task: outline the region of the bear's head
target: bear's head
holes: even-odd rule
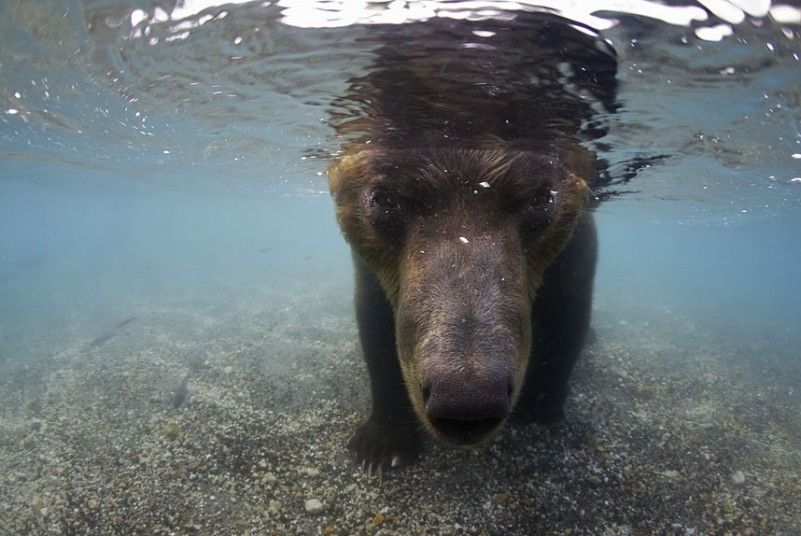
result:
[[[456,443],[476,443],[491,436],[511,413],[523,383],[532,347],[531,307],[546,270],[566,245],[588,197],[587,175],[592,172],[593,154],[576,144],[551,142],[546,147],[519,147],[497,140],[474,146],[383,147],[357,143],[329,169],[329,181],[339,223],[354,252],[375,273],[394,312],[397,352],[409,397],[419,419],[437,438]]]

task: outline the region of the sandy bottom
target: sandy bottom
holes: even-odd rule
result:
[[[732,336],[714,326],[692,323],[677,313],[607,305],[599,298],[595,318],[597,341],[588,347],[575,375],[565,422],[552,427],[508,428],[491,444],[476,448],[454,448],[430,442],[418,465],[371,478],[352,462],[345,445],[356,424],[368,414],[367,376],[361,362],[347,284],[319,288],[243,289],[240,296],[208,294],[196,303],[185,297],[177,305],[116,311],[89,329],[76,311],[76,327],[6,346],[0,365],[0,525],[3,534],[352,534],[801,535],[801,367],[786,364],[799,347],[798,335]],[[188,375],[182,402],[181,382]]]

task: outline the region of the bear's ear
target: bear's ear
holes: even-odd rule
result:
[[[371,160],[368,155],[368,151],[363,150],[350,154],[346,154],[330,165],[328,171],[327,175],[330,191],[334,200],[337,204],[341,203],[345,198],[349,197],[349,192],[356,188],[360,188],[367,181],[366,178],[369,173],[369,164]]]
[[[564,179],[559,186],[558,200],[554,208],[555,209],[551,221],[551,227],[558,232],[569,230],[569,234],[572,234],[572,230],[578,217],[587,206],[590,196],[590,187],[587,181],[581,176],[572,171],[568,170]]]
[[[585,183],[582,189],[587,189],[593,181],[597,173],[597,159],[594,152],[578,144],[573,144],[564,151],[563,155],[563,159],[570,181],[579,178]]]
[[[569,189],[571,193],[570,197],[576,201],[583,205],[587,198],[590,192],[589,184],[585,178],[571,171],[568,171],[567,178]]]

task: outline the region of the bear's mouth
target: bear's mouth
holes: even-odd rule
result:
[[[436,418],[429,420],[431,426],[439,437],[449,442],[462,445],[467,445],[480,443],[490,438],[498,430],[505,420],[504,418],[455,419],[447,418]]]

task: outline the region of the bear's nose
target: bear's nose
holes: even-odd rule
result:
[[[422,393],[426,415],[434,429],[445,439],[456,443],[467,444],[479,442],[494,432],[510,414],[512,409],[511,403],[514,386],[512,378],[500,377],[474,379],[467,381],[461,378],[440,378],[425,382],[422,386]]]

